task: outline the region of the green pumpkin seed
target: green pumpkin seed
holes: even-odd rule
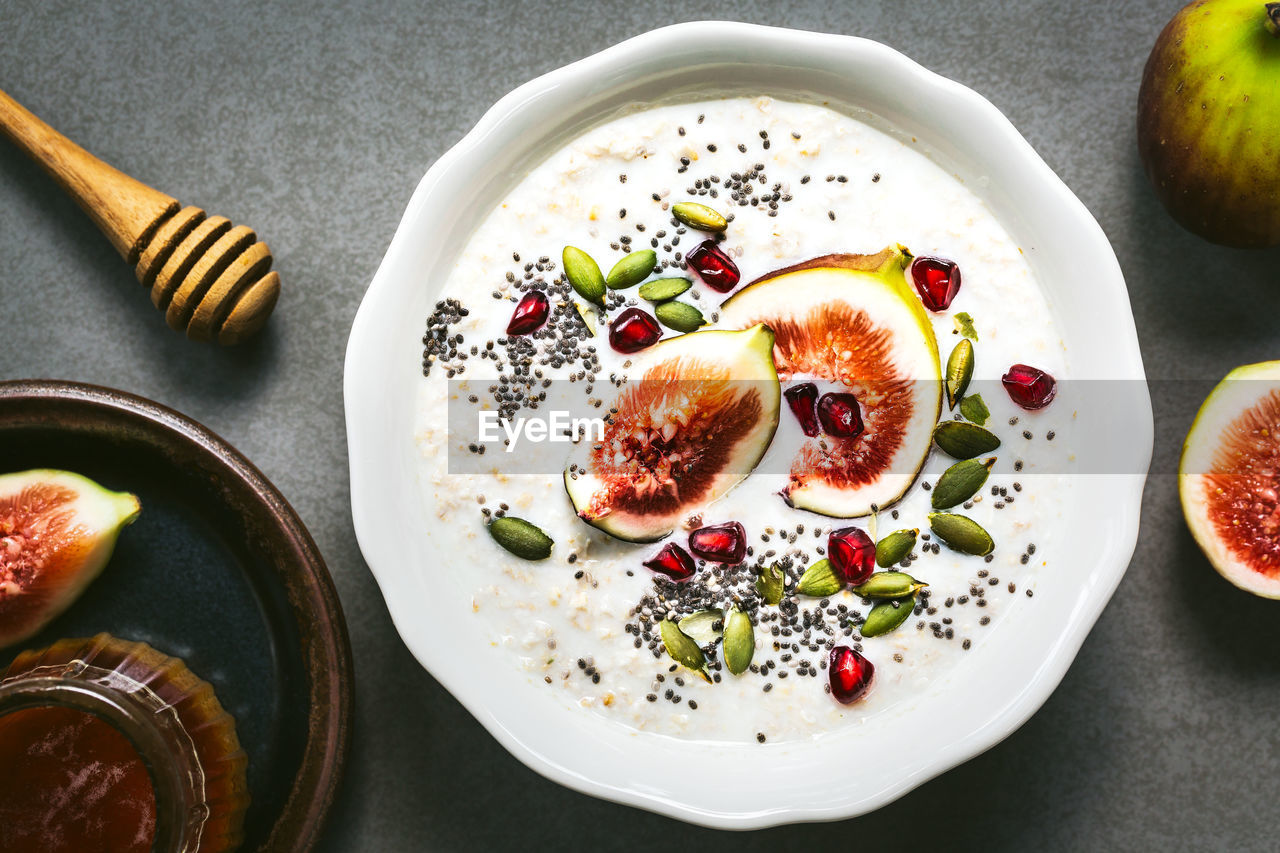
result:
[[[833,595],[844,586],[842,579],[836,575],[834,568],[828,559],[821,559],[809,567],[802,575],[796,588],[797,593],[807,596],[821,598]]]
[[[655,315],[662,324],[676,331],[687,333],[693,331],[706,324],[706,320],[696,307],[678,301],[670,301],[659,304],[655,307]]]
[[[678,663],[698,673],[710,683],[710,678],[706,671],[707,660],[704,653],[695,640],[683,633],[675,622],[668,618],[660,622],[660,634],[665,648],[670,657]]]
[[[587,329],[590,336],[595,337],[597,333],[598,326],[596,310],[589,305],[574,299],[574,305],[580,318]]]
[[[638,295],[643,299],[653,302],[665,302],[682,294],[691,288],[693,283],[690,279],[677,277],[670,277],[656,279],[645,283],[639,288]]]
[[[957,331],[964,337],[977,341],[979,338],[973,323],[972,317],[966,312],[959,312],[953,318]]]
[[[632,252],[623,256],[613,267],[605,278],[605,283],[609,289],[618,290],[625,289],[638,284],[650,275],[656,264],[656,253],[652,250],[641,250]]]
[[[862,598],[875,599],[897,599],[914,594],[929,585],[903,572],[876,572],[862,584],[853,588],[852,592]]]
[[[683,202],[672,205],[671,212],[675,218],[688,227],[707,232],[714,232],[723,231],[728,225],[726,218],[714,209],[696,202]]]
[[[954,409],[956,405],[960,401],[968,387],[972,378],[974,367],[974,350],[971,341],[964,337],[954,348],[947,362],[946,375],[946,390],[949,409]]]
[[[785,575],[779,563],[775,563],[767,567],[759,566],[759,574],[755,582],[756,591],[765,604],[775,606],[779,604],[783,596],[785,584]]]
[[[738,675],[747,670],[751,663],[755,648],[754,630],[749,616],[733,608],[728,614],[725,624],[723,650],[725,664],[732,674]]]
[[[980,394],[964,396],[960,404],[960,411],[963,417],[969,421],[980,426],[984,425],[991,414]]]
[[[901,600],[884,601],[872,608],[865,621],[859,630],[864,638],[876,637],[890,632],[899,627],[912,615],[916,599],[912,596]]]
[[[678,624],[679,629],[687,636],[694,640],[700,646],[707,646],[719,640],[722,635],[724,626],[724,613],[719,609],[703,609],[695,612],[680,620]]]
[[[876,563],[882,568],[886,568],[899,562],[909,554],[916,544],[918,529],[905,529],[891,533],[876,543]]]
[[[511,516],[505,516],[493,520],[488,526],[488,530],[493,539],[502,547],[516,556],[526,560],[541,560],[550,556],[554,542],[540,528],[523,519]]]
[[[605,279],[596,261],[587,252],[572,246],[565,246],[562,255],[562,262],[566,277],[573,288],[581,297],[593,303],[602,305],[605,291]]]
[[[963,553],[979,556],[984,556],[994,551],[994,543],[987,531],[974,521],[962,515],[938,512],[929,514],[930,526],[935,535],[952,548]]]
[[[931,500],[933,509],[947,509],[965,502],[980,490],[987,480],[990,471],[996,460],[995,456],[985,460],[971,459],[958,462],[949,467],[940,477],[932,491]]]
[[[949,455],[957,459],[969,459],[984,453],[992,452],[1000,446],[1000,439],[989,431],[977,425],[960,421],[944,421],[935,428],[934,439],[938,446]]]

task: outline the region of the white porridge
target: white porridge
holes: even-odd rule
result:
[[[1017,608],[1032,607],[1037,574],[1053,570],[1073,434],[1070,402],[1059,399],[1040,411],[1023,411],[1000,386],[1010,365],[1031,364],[1062,381],[1069,362],[1043,296],[1019,248],[975,194],[907,143],[826,107],[767,99],[736,98],[639,110],[585,133],[532,170],[478,228],[460,254],[428,326],[418,405],[419,481],[437,551],[472,555],[467,573],[418,567],[435,584],[460,584],[492,642],[509,651],[510,664],[562,700],[571,713],[597,713],[641,731],[712,740],[777,742],[842,730],[909,700],[925,686],[981,665],[983,641]],[[688,508],[702,520],[684,523],[660,541],[643,544],[619,540],[578,518],[559,467],[518,474],[512,456],[534,445],[477,444],[476,430],[459,430],[449,411],[465,405],[526,416],[546,413],[526,406],[544,388],[608,408],[644,355],[615,352],[607,328],[627,308],[656,311],[633,287],[609,291],[594,337],[588,335],[560,265],[566,244],[585,250],[605,273],[629,252],[654,251],[660,268],[645,278],[687,277],[693,286],[677,297],[718,330],[722,302],[771,271],[834,253],[873,254],[900,244],[917,257],[949,258],[963,271],[962,284],[946,310],[928,312],[943,366],[962,336],[957,314],[970,315],[976,335],[972,389],[991,411],[985,427],[1001,440],[989,479],[964,504],[945,510],[971,519],[991,534],[996,549],[987,557],[961,553],[929,535],[932,488],[956,460],[935,448],[905,496],[868,518],[831,518],[790,506],[779,494],[790,460],[806,437],[786,400],[781,403],[776,432],[758,469],[711,504]],[[918,528],[921,535],[905,564],[893,568],[929,584],[904,624],[880,636],[862,637],[857,627],[874,606],[846,588],[822,598],[796,594],[797,579],[825,554],[831,530],[853,526],[879,540],[895,530]],[[724,664],[722,644],[705,643],[709,681],[672,661],[657,629],[662,616],[735,606],[751,619],[755,646],[750,669],[734,676]],[[740,522],[750,551],[740,565],[700,561],[693,579],[678,585],[643,566],[671,542],[686,548],[690,527]],[[692,200],[731,217],[719,247],[740,269],[740,283],[723,294],[683,267],[684,254],[712,236],[673,221],[670,205]],[[828,655],[833,646],[854,648],[876,667],[871,688],[850,705],[835,701],[828,686]],[[498,547],[485,523],[503,514],[529,521],[555,542],[548,559],[524,560]],[[551,318],[532,336],[506,334],[514,309],[531,289],[547,294]],[[782,605],[768,605],[752,592],[761,567],[781,563],[788,579]],[[543,443],[535,449],[567,463],[572,445]],[[664,326],[659,352],[678,332]],[[959,418],[943,401],[941,420]],[[782,376],[783,390],[805,378]]]

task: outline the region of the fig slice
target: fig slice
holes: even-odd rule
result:
[[[763,322],[775,332],[774,359],[781,381],[814,379],[854,396],[861,406],[864,430],[848,437],[824,435],[804,439],[791,465],[783,497],[794,507],[838,518],[860,517],[898,501],[914,481],[929,452],[932,432],[941,411],[942,391],[940,361],[932,323],[905,277],[913,255],[899,244],[873,255],[831,254],[773,272],[742,289],[722,305],[721,323],[730,328],[746,328]]]
[[[0,648],[26,640],[67,609],[101,571],[111,555],[120,530],[136,518],[141,508],[135,495],[109,491],[87,478],[70,472],[40,469],[0,475]]]
[[[614,537],[633,542],[653,542],[671,533],[685,517],[728,492],[755,468],[770,444],[779,421],[780,388],[772,357],[774,337],[770,329],[759,324],[743,331],[699,331],[663,340],[640,355],[612,404],[614,413],[601,442],[579,444],[564,475],[565,488],[580,518]]]
[[[1239,588],[1266,598],[1280,598],[1280,360],[1240,367],[1230,372],[1213,390],[1202,405],[1184,443],[1179,470],[1179,487],[1183,511],[1191,532],[1214,568]]]

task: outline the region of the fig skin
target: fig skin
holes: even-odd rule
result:
[[[1197,0],[1181,10],[1160,34],[1146,64],[1138,100],[1138,148],[1148,176],[1162,203],[1179,224],[1211,242],[1239,248],[1260,248],[1280,244],[1280,86],[1280,4],[1256,0]]]

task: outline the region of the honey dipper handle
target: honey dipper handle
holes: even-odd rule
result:
[[[77,203],[108,237],[115,248],[130,265],[136,264],[140,251],[163,220],[177,211],[179,205],[175,199],[144,184],[101,161],[50,127],[0,89],[0,131],[40,165]]]

